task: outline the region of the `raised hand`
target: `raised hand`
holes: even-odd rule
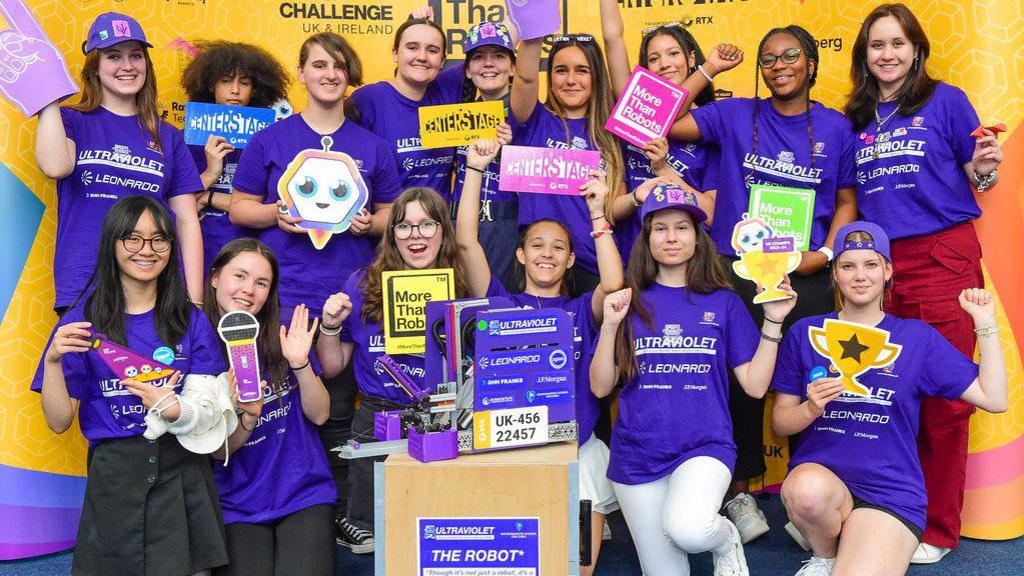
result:
[[[323,323],[333,329],[339,327],[349,315],[352,310],[352,304],[348,295],[343,292],[338,292],[328,297],[324,305],[322,313]]]
[[[743,52],[737,47],[731,44],[725,43],[721,43],[713,48],[707,57],[703,67],[708,73],[713,76],[736,67],[743,61]]]
[[[62,55],[46,36],[31,13],[21,0],[3,0],[0,4],[0,12],[12,28],[0,31],[0,93],[26,116],[34,115],[51,102],[58,101],[78,92],[78,88],[69,73]]]
[[[609,192],[608,188],[604,180],[606,174],[597,172],[591,172],[587,181],[579,187],[580,190],[579,195],[585,199],[591,218],[598,218],[605,215],[605,201]]]
[[[613,326],[618,326],[625,317],[629,310],[629,306],[631,299],[631,288],[627,288],[605,295],[603,309],[603,321],[606,325]]]
[[[499,140],[490,140],[482,139],[471,143],[467,148],[467,166],[480,170],[485,170],[490,163],[496,156],[502,144]]]
[[[45,354],[45,361],[54,364],[60,363],[63,356],[68,353],[87,352],[90,348],[91,333],[86,329],[93,325],[89,322],[72,322],[59,327],[55,332],[50,345]]]
[[[667,138],[663,137],[659,137],[649,141],[644,145],[643,150],[648,159],[650,164],[650,168],[652,172],[657,172],[663,169],[666,165],[669,144]]]
[[[980,288],[970,288],[962,291],[958,298],[961,308],[970,315],[977,325],[990,325],[995,323],[996,319],[996,305],[994,297],[984,289]]]
[[[1002,154],[996,134],[987,129],[982,129],[983,135],[975,140],[975,148],[972,160],[972,167],[975,172],[982,175],[988,175],[1000,165],[1002,161]]]
[[[308,362],[309,354],[317,328],[319,324],[319,319],[314,318],[312,324],[309,323],[309,311],[303,303],[294,308],[291,321],[287,331],[283,324],[280,328],[280,340],[282,354],[292,368],[304,365]]]
[[[795,307],[797,302],[798,294],[792,289],[788,275],[785,275],[783,282],[779,285],[779,289],[789,294],[791,298],[769,302],[762,303],[764,316],[776,322],[782,322]],[[763,291],[762,287],[758,286],[758,292]]]

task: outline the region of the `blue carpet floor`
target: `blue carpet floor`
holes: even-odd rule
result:
[[[959,548],[938,564],[930,566],[913,566],[907,574],[913,576],[1024,576],[1024,537],[1012,541],[994,542],[964,539]],[[783,529],[786,520],[784,511],[778,497],[759,497],[759,506],[766,512],[772,529],[769,534],[747,545],[745,549],[751,576],[792,576],[801,567],[801,561],[809,557],[788,536]],[[616,513],[610,516],[613,540],[604,543],[596,573],[601,576],[640,576],[639,566],[629,534],[621,515]],[[65,552],[28,560],[0,563],[0,576],[60,576],[70,574],[71,553]],[[347,549],[339,548],[337,575],[342,576],[373,576],[373,555],[357,556],[349,553]],[[710,554],[705,553],[691,557],[691,576],[709,576],[713,574]]]

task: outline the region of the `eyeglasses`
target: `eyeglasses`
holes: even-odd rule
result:
[[[412,236],[413,230],[417,230],[420,236],[424,238],[432,238],[437,232],[440,227],[440,223],[433,220],[427,220],[415,225],[403,222],[393,226],[394,233],[396,238],[402,240],[408,239]]]
[[[161,236],[157,236],[153,238],[145,238],[135,234],[121,238],[122,244],[126,251],[133,253],[138,253],[143,249],[146,243],[149,243],[153,252],[158,253],[166,252],[170,248],[171,242],[168,238]]]
[[[641,37],[645,38],[649,35],[659,30],[680,27],[686,29],[692,24],[692,19],[687,19],[679,21],[650,26],[642,29],[641,32]]]
[[[594,36],[587,34],[570,34],[568,35],[564,35],[552,36],[551,40],[553,45],[572,43],[595,43]]]
[[[781,53],[780,55],[768,54],[762,54],[759,58],[759,63],[762,68],[772,68],[779,59],[786,64],[793,64],[797,62],[802,52],[802,48],[789,48]]]

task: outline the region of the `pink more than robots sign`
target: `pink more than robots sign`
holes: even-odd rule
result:
[[[503,146],[501,153],[499,187],[501,191],[574,195],[579,194],[579,188],[589,177],[590,173],[600,170],[600,153],[596,151],[560,149],[522,146]]]
[[[679,109],[689,93],[686,89],[668,82],[637,65],[630,78],[623,94],[616,104],[605,126],[606,130],[641,148],[650,140],[666,135],[675,119]]]

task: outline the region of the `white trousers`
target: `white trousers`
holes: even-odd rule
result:
[[[728,526],[719,511],[733,476],[726,465],[713,457],[701,456],[686,460],[669,475],[652,482],[637,485],[613,484],[618,501],[632,536],[645,576],[685,576],[689,574],[688,554],[719,550],[727,547],[731,535]]]

